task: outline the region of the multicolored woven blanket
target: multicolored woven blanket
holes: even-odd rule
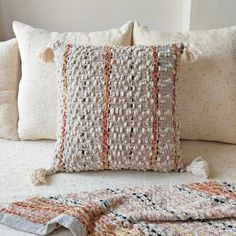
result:
[[[88,235],[172,235],[236,235],[236,185],[223,182],[212,182],[197,183],[167,186],[158,186],[145,188],[107,189],[86,193],[60,195],[52,196],[47,198],[41,197],[32,198],[25,201],[12,203],[6,208],[0,209],[0,222],[11,227],[24,231],[40,235],[46,235],[62,226],[68,228],[75,235],[81,236]]]

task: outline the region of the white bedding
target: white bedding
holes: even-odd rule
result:
[[[190,182],[204,181],[204,179],[194,176],[188,173],[170,173],[166,174],[154,172],[122,171],[110,172],[112,171],[89,172],[70,174],[62,173],[48,177],[48,185],[44,185],[36,187],[32,186],[29,180],[28,176],[31,171],[40,167],[49,167],[54,148],[54,141],[27,141],[23,142],[15,141],[0,140],[0,205],[4,205],[15,200],[21,200],[36,195],[47,196],[53,194],[86,191],[109,187],[117,187],[142,185],[167,184]],[[200,155],[208,161],[211,171],[211,179],[236,182],[236,145],[218,143],[214,142],[196,141],[182,141],[181,144],[183,158],[189,163],[191,160]],[[16,231],[0,224],[0,236],[20,236],[31,235],[26,233]],[[72,235],[68,230],[60,229],[51,235],[65,236]]]

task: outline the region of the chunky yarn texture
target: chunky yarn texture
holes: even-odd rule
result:
[[[62,226],[67,227],[75,236],[124,235],[156,235],[200,235],[207,236],[236,235],[236,185],[228,183],[213,182],[196,183],[168,186],[155,186],[147,188],[133,188],[117,189],[119,188],[99,190],[92,192],[74,193],[63,195],[54,195],[47,197],[37,197],[19,202],[14,202],[4,209],[0,209],[0,222],[16,229],[40,235],[46,235]]]
[[[183,44],[176,44],[153,47],[145,46],[136,46],[124,47],[120,46],[106,47],[84,46],[65,44],[57,42],[54,46],[54,58],[57,72],[59,95],[59,125],[57,142],[53,166],[53,171],[75,172],[79,171],[113,169],[111,170],[125,169],[150,170],[166,172],[171,171],[179,171],[183,166],[179,149],[179,131],[176,113],[176,93],[177,73],[181,57],[181,53],[184,49]]]

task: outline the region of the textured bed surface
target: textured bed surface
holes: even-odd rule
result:
[[[49,167],[54,149],[54,141],[30,141],[24,142],[0,140],[0,184],[1,188],[0,195],[0,205],[5,205],[10,202],[16,200],[21,200],[33,196],[47,196],[53,194],[87,191],[109,187],[140,186],[145,186],[157,184],[168,184],[205,181],[206,180],[187,173],[166,173],[131,171],[116,171],[84,172],[73,174],[62,173],[48,177],[48,185],[44,185],[37,187],[32,186],[29,180],[28,176],[31,171],[40,167]],[[201,154],[209,163],[211,171],[211,179],[228,181],[232,182],[236,182],[236,145],[225,144],[212,142],[194,141],[182,141],[181,144],[183,158],[189,162]],[[18,236],[31,235],[26,233],[16,231],[0,224],[0,235]],[[51,235],[65,236],[72,235],[68,230],[60,229]]]

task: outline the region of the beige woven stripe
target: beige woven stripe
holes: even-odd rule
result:
[[[174,61],[173,74],[172,79],[173,81],[172,86],[172,93],[173,101],[172,108],[172,112],[173,130],[174,128],[173,137],[173,145],[174,145],[173,149],[175,164],[175,170],[179,169],[178,168],[177,151],[177,146],[176,148],[177,142],[177,131],[176,114],[176,84],[177,76],[178,58],[178,49],[176,44],[172,44],[172,47],[171,47],[173,55]]]
[[[70,53],[70,48],[71,50],[72,45],[68,44],[66,47],[66,48],[63,58],[64,56],[63,69],[62,67],[63,79],[63,101],[64,105],[63,116],[63,124],[61,138],[61,143],[60,150],[57,156],[56,157],[59,161],[58,165],[60,170],[62,170],[62,172],[65,168],[64,163],[64,145],[66,133],[66,128],[67,110],[68,96],[67,92],[68,88],[67,75],[67,69],[68,57]]]
[[[104,169],[108,169],[108,161],[107,157],[108,153],[108,116],[109,98],[109,88],[110,70],[110,51],[111,51],[110,47],[106,47],[105,70],[104,82],[103,97],[103,123],[102,150],[102,157],[103,167]]]
[[[149,159],[149,169],[153,170],[155,168],[156,162],[157,152],[158,147],[157,143],[158,139],[158,113],[157,115],[158,109],[158,65],[158,60],[157,47],[152,47],[153,53],[153,73],[152,71],[153,79],[153,86],[152,91],[154,103],[153,104],[153,131],[152,150],[152,154]]]

